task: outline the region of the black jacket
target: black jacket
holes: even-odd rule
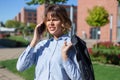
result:
[[[75,35],[73,35],[71,39],[71,41],[76,51],[76,55],[78,63],[79,63],[79,67],[82,73],[82,80],[95,80],[93,68],[89,54],[88,50],[86,46],[86,43],[81,39],[77,36]]]

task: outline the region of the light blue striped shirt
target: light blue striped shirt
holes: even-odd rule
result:
[[[70,42],[70,37],[66,36],[68,35],[64,35],[60,37],[58,38],[60,39],[56,40],[54,38],[48,39],[50,40],[45,40],[41,41],[33,48],[29,46],[28,46],[20,56],[18,59],[17,64],[16,66],[18,71],[23,71],[31,66],[31,65],[35,64],[36,65],[35,70],[35,76],[34,80],[82,80],[81,78],[80,69],[78,68],[78,64],[76,60],[75,51],[76,50],[72,47],[68,52],[68,57],[69,57],[66,61],[62,60],[62,57],[61,50],[64,43],[64,41]]]

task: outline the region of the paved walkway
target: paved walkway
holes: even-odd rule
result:
[[[11,59],[14,59],[19,57],[19,56],[25,48],[0,48],[0,61]],[[25,80],[23,79],[19,76],[14,74],[6,69],[7,68],[0,68],[0,80]]]

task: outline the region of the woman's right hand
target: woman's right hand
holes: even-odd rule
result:
[[[34,28],[34,33],[33,38],[30,44],[31,47],[34,47],[41,38],[44,31],[41,33],[39,31],[40,27],[44,27],[42,26],[43,22],[39,23],[41,24],[36,25],[35,30]]]

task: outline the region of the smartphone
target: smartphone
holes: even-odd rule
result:
[[[38,31],[41,35],[45,30],[46,28],[45,23],[42,23],[38,29]]]

